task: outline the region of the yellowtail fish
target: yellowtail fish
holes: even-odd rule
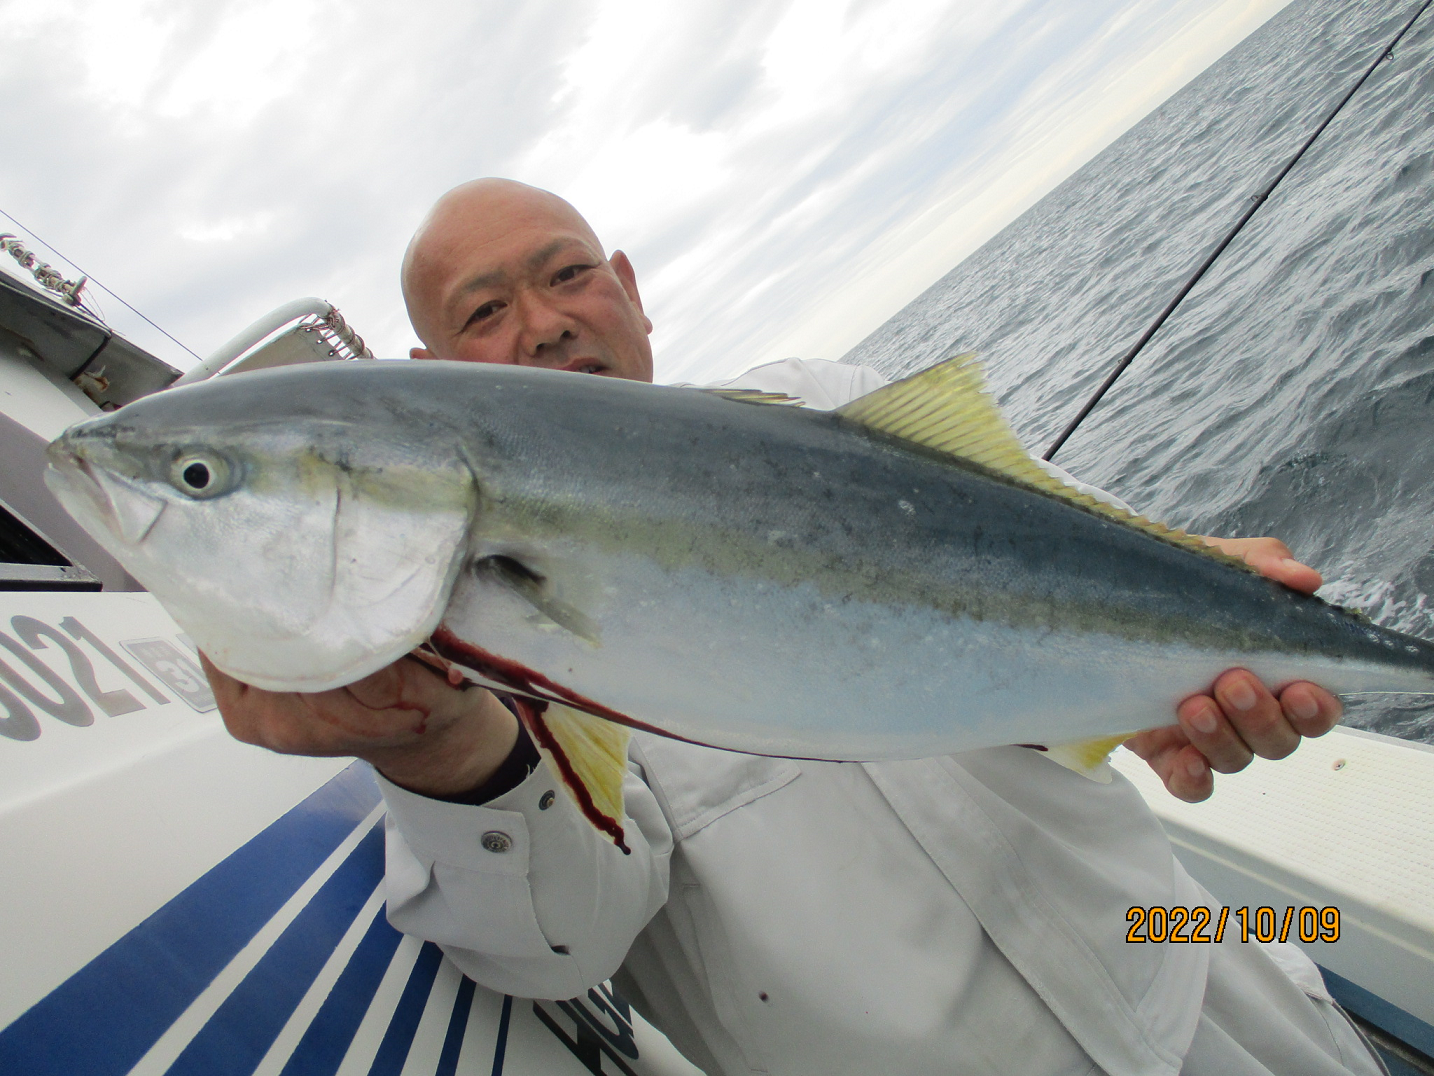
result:
[[[626,726],[747,753],[840,760],[907,759],[1010,743],[1045,745],[1072,767],[1097,772],[1112,745],[1136,730],[1168,723],[1176,704],[1237,664],[1275,685],[1306,678],[1338,691],[1434,690],[1434,647],[1267,580],[1194,538],[1096,501],[1051,477],[1025,452],[982,388],[979,366],[963,356],[827,413],[758,393],[724,394],[505,366],[456,363],[347,362],[245,374],[160,393],[73,428],[51,446],[49,481],[62,502],[160,601],[221,669],[268,690],[318,691],[349,683],[427,644],[475,681],[524,698],[523,718],[590,818],[619,842]]]

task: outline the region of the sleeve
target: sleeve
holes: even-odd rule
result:
[[[615,973],[633,940],[666,900],[673,837],[653,795],[631,763],[625,784],[627,841],[632,853],[626,856],[587,822],[544,762],[517,787],[482,806],[440,801],[407,791],[377,776],[388,807],[386,891],[389,921],[398,929],[436,942],[467,975],[491,989],[524,997],[562,999],[576,996]]]
[[[817,359],[788,358],[756,366],[731,379],[704,386],[715,388],[742,388],[784,393],[802,400],[806,406],[819,410],[832,410],[889,383],[880,373],[868,367]]]
[[[1048,461],[1037,458],[1036,463],[1049,474],[1070,486],[1102,502],[1135,514],[1140,514],[1127,503],[1104,490],[1079,480],[1057,465]]]

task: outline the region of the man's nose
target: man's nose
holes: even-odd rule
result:
[[[521,315],[520,345],[524,360],[544,364],[561,361],[567,346],[578,339],[580,327],[576,321],[544,297],[529,293],[520,297]]]

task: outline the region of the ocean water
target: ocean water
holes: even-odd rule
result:
[[[1366,610],[1380,624],[1434,639],[1434,62],[1434,11],[1431,7],[1320,138],[1054,459],[1068,470],[1121,496],[1151,516],[1198,532],[1226,536],[1276,535],[1325,574],[1324,598]],[[1297,0],[844,356],[897,377],[967,349],[983,355],[993,388],[1020,435],[1039,455],[1249,204],[1418,8],[1418,0]],[[1434,744],[1434,701],[1389,696],[1351,701],[1347,723]]]

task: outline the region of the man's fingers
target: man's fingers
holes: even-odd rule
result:
[[[1280,759],[1289,755],[1299,746],[1300,735],[1287,721],[1282,706],[1260,680],[1247,670],[1235,669],[1222,674],[1215,682],[1213,695],[1223,714],[1239,737],[1255,754],[1267,759]]]
[[[517,719],[487,690],[469,690],[451,683],[445,674],[407,657],[351,685],[319,693],[273,692],[246,685],[223,673],[201,654],[201,660],[229,732],[240,741],[282,753],[313,756],[357,755],[368,760],[389,778],[416,792],[441,795],[473,788],[489,778],[513,749],[519,732]]]
[[[201,663],[210,680],[221,715],[231,735],[242,742],[266,748],[280,753],[320,756],[355,754],[369,746],[390,744],[411,736],[428,718],[422,702],[405,705],[400,674],[391,667],[371,675],[357,685],[316,693],[271,692],[245,684],[222,672],[201,653]],[[443,687],[436,677],[426,677]]]
[[[1247,766],[1254,756],[1251,748],[1236,731],[1212,696],[1201,695],[1185,700],[1176,710],[1180,725],[1194,749],[1215,770],[1222,773],[1238,772]]]
[[[463,716],[470,708],[470,700],[462,686],[453,684],[446,674],[419,660],[406,657],[342,689],[351,699],[389,727],[406,724],[417,734],[424,734]]]
[[[1247,558],[1248,562],[1264,575],[1296,590],[1306,593],[1312,593],[1322,585],[1322,575],[1314,569],[1290,557],[1269,556],[1257,558]]]
[[[1221,674],[1209,695],[1197,695],[1183,701],[1176,714],[1191,743],[1218,773],[1232,773],[1244,769],[1256,755],[1271,759],[1284,758],[1296,749],[1305,729],[1327,731],[1330,715],[1337,712],[1337,700],[1311,684],[1291,685],[1284,694],[1288,697],[1277,700],[1260,680],[1246,670],[1238,669]],[[1295,724],[1286,717],[1286,707],[1297,707],[1304,716]]]
[[[1294,589],[1310,594],[1322,584],[1322,576],[1318,571],[1296,560],[1288,546],[1278,539],[1270,537],[1226,539],[1204,536],[1203,541],[1233,556],[1239,557],[1260,573]]]
[[[1171,794],[1189,802],[1199,802],[1209,797],[1213,790],[1213,777],[1210,766],[1199,750],[1192,746],[1185,729],[1179,725],[1146,730],[1126,741],[1125,746],[1147,762]]]
[[[1210,694],[1191,696],[1177,707],[1178,725],[1142,732],[1125,745],[1149,763],[1172,794],[1193,803],[1208,797],[1213,789],[1213,772],[1234,773],[1246,768],[1256,755],[1277,760],[1293,752],[1303,736],[1321,736],[1335,725],[1343,712],[1338,698],[1312,683],[1298,682],[1286,686],[1278,699],[1248,670],[1236,669],[1221,675]]]
[[[1179,799],[1194,803],[1208,799],[1213,791],[1214,783],[1211,768],[1206,759],[1196,747],[1187,745],[1172,754],[1164,771],[1158,771],[1168,790]]]
[[[1294,752],[1303,736],[1320,736],[1331,729],[1341,714],[1339,699],[1315,685],[1303,682],[1286,685],[1277,699],[1259,679],[1246,670],[1236,669],[1222,674],[1208,693],[1185,699],[1177,709],[1178,726],[1144,733],[1127,743],[1160,774],[1170,793],[1194,802],[1211,795],[1214,771],[1232,773],[1246,768],[1255,756],[1278,760]],[[1273,537],[1226,539],[1205,536],[1202,541],[1244,561],[1265,576],[1301,592],[1312,593],[1324,582],[1319,572],[1295,559],[1287,544]]]
[[[1298,734],[1305,737],[1319,737],[1330,731],[1338,722],[1342,714],[1342,704],[1338,697],[1312,683],[1296,682],[1285,687],[1280,695],[1280,702],[1287,720]]]
[[[397,663],[386,666],[357,681],[330,692],[321,693],[319,698],[331,697],[336,702],[354,701],[361,707],[375,711],[383,711],[402,706],[406,683],[402,668],[407,663],[402,659]]]
[[[218,669],[201,650],[199,656],[200,663],[208,679],[222,718],[230,734],[240,742],[266,747],[260,721],[261,712],[253,703],[253,688]]]

